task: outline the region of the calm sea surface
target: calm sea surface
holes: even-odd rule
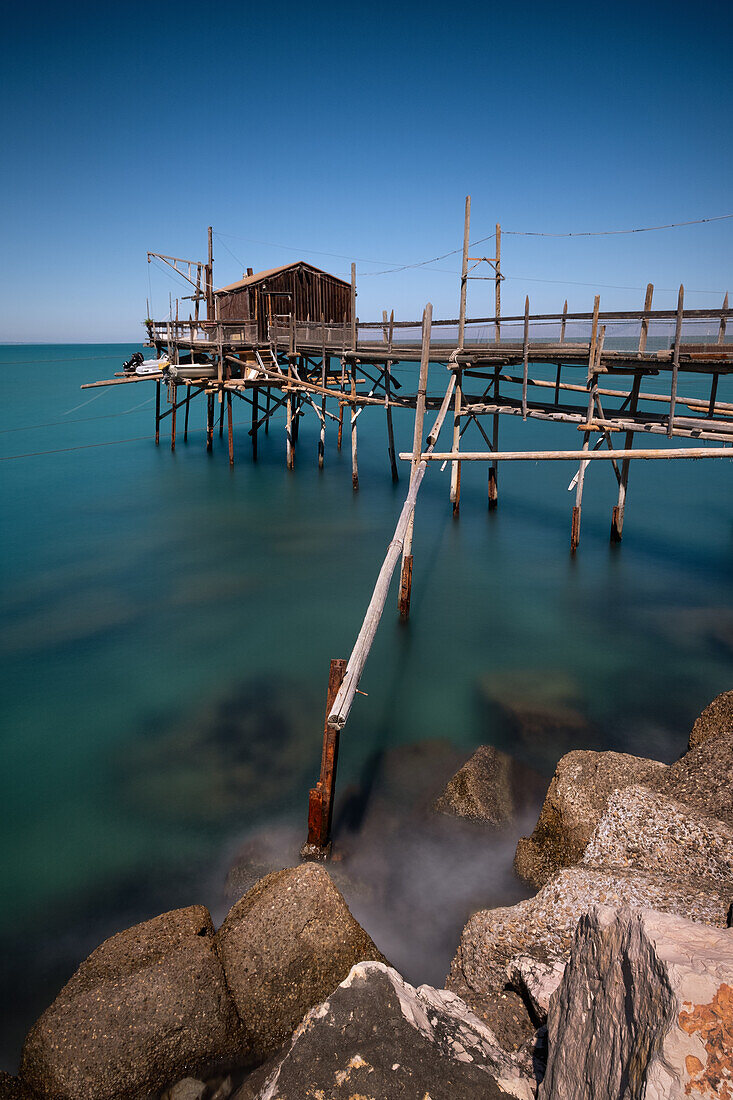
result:
[[[190,441],[171,454],[165,420],[159,449],[153,445],[153,383],[81,392],[80,383],[113,375],[134,345],[0,347],[0,515],[3,528],[0,805],[2,814],[2,1064],[13,1070],[23,1033],[85,954],[109,933],[167,908],[202,901],[220,918],[226,907],[224,880],[237,852],[272,845],[285,865],[304,838],[308,788],[318,775],[328,659],[350,651],[407,488],[390,482],[383,413],[367,409],[359,421],[360,492],[352,493],[348,434],[339,455],[332,421],[328,421],[326,469],[316,469],[318,423],[311,409],[302,419],[295,472],[285,469],[284,418],[278,413],[251,462],[248,405],[235,404],[237,464],[229,469],[225,437],[205,454],[203,401],[192,404]],[[464,463],[460,522],[451,521],[448,472],[432,466],[421,491],[415,525],[412,619],[400,628],[392,594],[341,746],[340,787],[363,790],[375,760],[400,760],[399,746],[439,740],[466,754],[479,743],[495,743],[548,776],[561,752],[581,746],[619,749],[670,761],[681,753],[694,717],[717,692],[733,687],[733,466],[727,461],[632,464],[623,547],[611,548],[607,536],[617,487],[609,465],[593,464],[587,473],[579,554],[569,557],[571,464],[511,464],[500,470],[500,508],[487,513],[485,467]],[[454,836],[449,860],[438,842],[421,851],[419,833],[404,829],[367,866],[396,871],[393,890],[403,904],[370,926],[368,902],[355,896],[353,910],[408,978],[441,982],[470,905],[497,904],[523,895],[509,868],[515,838],[467,837],[463,864]],[[502,447],[580,446],[575,428],[502,419]],[[437,945],[429,939],[442,889],[456,902]],[[567,715],[568,733],[550,736],[540,732],[543,713]],[[395,413],[398,448],[411,446],[412,414]],[[435,365],[430,391],[443,392],[446,370]],[[485,449],[475,427],[463,437],[466,449]],[[693,395],[696,383],[682,377],[680,396]],[[723,382],[718,397],[733,401],[731,386]],[[527,708],[541,719],[521,724]],[[464,868],[471,891],[456,882]]]

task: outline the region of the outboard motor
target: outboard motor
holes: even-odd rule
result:
[[[123,371],[127,374],[134,374],[138,366],[143,363],[144,359],[143,353],[135,352],[127,362],[123,363]]]

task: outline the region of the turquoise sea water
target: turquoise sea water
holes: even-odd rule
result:
[[[278,413],[251,462],[248,406],[235,404],[237,464],[229,469],[225,437],[204,453],[204,403],[192,404],[190,441],[170,453],[166,420],[159,449],[153,445],[153,383],[81,392],[81,382],[111,376],[134,349],[133,345],[0,347],[0,521],[3,527],[0,806],[2,810],[2,1064],[14,1069],[21,1035],[82,958],[105,935],[163,909],[199,901],[221,908],[223,883],[233,852],[253,834],[299,836],[305,829],[308,786],[317,778],[328,662],[351,648],[407,488],[390,481],[383,413],[367,409],[359,421],[360,491],[352,493],[348,433],[340,454],[329,420],[325,471],[316,469],[318,422],[311,411],[302,419],[295,472],[285,470],[284,419]],[[415,526],[412,618],[407,629],[398,624],[393,590],[341,747],[340,785],[356,784],[383,750],[439,738],[463,749],[494,742],[549,776],[558,756],[572,746],[607,747],[670,760],[681,753],[695,715],[717,692],[730,688],[733,639],[733,466],[727,461],[633,464],[622,548],[607,541],[616,482],[608,465],[594,464],[587,471],[580,552],[570,559],[570,464],[510,464],[500,471],[500,509],[486,512],[486,468],[464,463],[460,521],[450,519],[449,471],[431,467],[421,492]],[[502,447],[580,446],[577,430],[502,419]],[[505,712],[523,704],[573,714],[566,737],[550,737],[506,724]],[[472,884],[475,904],[495,904],[511,894],[511,844],[491,855],[502,875]],[[425,972],[392,927],[390,957],[414,979],[440,980],[428,966]],[[408,890],[415,925],[430,921],[437,877],[426,875],[426,892]],[[398,448],[411,446],[412,415],[395,413]],[[485,449],[475,427],[463,438],[466,449]],[[435,366],[430,390],[443,392],[445,368]],[[695,382],[682,378],[680,396],[696,393]],[[733,400],[730,385],[721,383],[719,398]],[[465,913],[455,914],[454,944]]]

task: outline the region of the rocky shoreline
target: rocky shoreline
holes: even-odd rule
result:
[[[266,875],[237,900],[217,931],[206,907],[195,905],[161,915],[109,938],[88,957],[26,1036],[18,1078],[0,1074],[0,1100],[286,1100],[400,1096],[414,1100],[512,1096],[522,1100],[689,1097],[733,1099],[733,691],[713,700],[694,724],[687,752],[672,765],[614,752],[573,750],[560,759],[533,832],[516,846],[515,869],[539,893],[514,905],[474,912],[463,929],[444,989],[409,985],[353,916],[325,867],[307,863]],[[499,829],[519,811],[537,775],[490,746],[483,746],[454,774],[432,810]]]

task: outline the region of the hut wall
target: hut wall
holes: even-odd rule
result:
[[[269,317],[273,315],[288,315],[294,312],[297,320],[319,322],[322,314],[327,323],[339,323],[351,320],[351,286],[333,276],[298,266],[285,270],[235,291],[219,296],[218,315],[221,320],[257,319],[259,339],[267,339]]]

